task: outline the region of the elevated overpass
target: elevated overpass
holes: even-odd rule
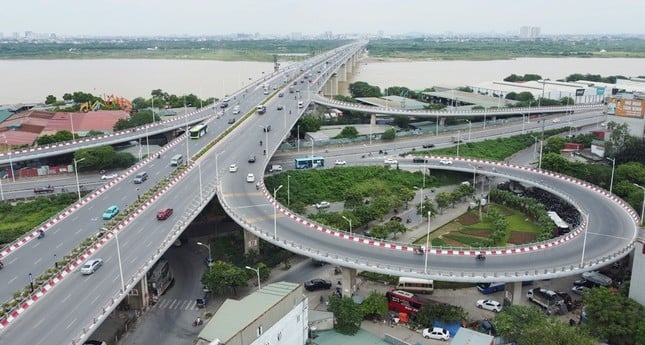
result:
[[[432,248],[423,256],[415,255],[409,245],[365,238],[330,229],[293,214],[273,200],[272,195],[280,191],[258,190],[244,179],[248,172],[262,177],[270,158],[300,116],[303,109],[297,107],[298,100],[305,101],[314,95],[308,89],[300,99],[284,98],[281,102],[286,108],[281,112],[275,111],[275,101],[267,101],[269,112],[259,117],[252,110],[262,100],[261,87],[249,88],[242,106],[249,114],[232,129],[226,123],[226,117],[208,120],[210,131],[206,137],[195,141],[179,138],[164,148],[164,158],[176,153],[195,152],[220,136],[224,138],[201,157],[189,162],[189,170],[173,179],[171,185],[144,198],[144,202],[108,236],[42,288],[1,323],[0,338],[9,343],[38,343],[43,336],[53,343],[77,343],[88,337],[145,274],[147,270],[165,251],[212,197],[217,196],[228,214],[251,234],[292,251],[347,267],[390,274],[459,281],[515,281],[558,277],[596,268],[625,256],[632,249],[638,216],[619,199],[595,187],[570,178],[499,163],[458,160],[450,167],[438,165],[439,157],[431,157],[428,167],[471,172],[470,163],[481,164],[487,174],[513,179],[548,190],[571,202],[583,215],[585,222],[568,237],[523,247],[484,249],[490,256],[483,265],[472,258],[481,249]],[[173,170],[164,162],[149,158],[123,176],[90,195],[47,229],[47,241],[38,242],[28,238],[2,259],[12,261],[0,274],[19,275],[30,270],[52,267],[51,255],[55,251],[70,252],[69,246],[61,248],[59,241],[74,245],[98,227],[95,217],[110,204],[132,204],[139,193],[127,183],[130,175],[145,167],[151,177],[150,185],[166,176]],[[102,256],[107,264],[92,276],[82,278],[75,267],[90,256]],[[154,220],[155,210],[162,207],[175,207],[175,216],[168,223]],[[309,85],[317,92],[324,84],[324,72]],[[361,46],[354,46],[345,54],[339,53],[333,60],[353,55]],[[245,163],[249,154],[257,154],[262,163]],[[239,173],[229,173],[226,168],[231,163],[239,164]],[[118,233],[121,246],[119,260],[114,239]],[[47,324],[44,332],[32,332],[42,325]],[[258,146],[258,140],[265,140],[265,147]],[[268,151],[266,157],[259,154],[263,148]],[[270,132],[262,132],[269,125],[273,126]],[[25,266],[14,269],[22,261]],[[326,55],[319,61],[333,58]]]

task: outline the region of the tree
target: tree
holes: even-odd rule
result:
[[[527,91],[523,91],[525,92],[521,92],[516,96],[515,100],[522,102],[530,102],[534,100],[535,99],[532,93]]]
[[[607,129],[611,132],[609,138],[610,139],[605,138],[606,147],[606,151],[608,156],[612,156],[619,152],[623,150],[629,140],[629,127],[627,123],[620,124],[610,121],[607,125]]]
[[[57,101],[56,97],[52,95],[49,95],[46,97],[45,104],[52,104],[56,102]]]
[[[358,81],[360,82],[351,83],[348,88],[353,98],[366,97],[381,97],[381,92],[379,87],[370,85],[366,82]]]
[[[394,116],[391,124],[400,128],[405,129],[409,128],[410,118],[409,116]]]
[[[237,288],[239,287],[248,285],[248,278],[246,270],[222,261],[215,261],[209,269],[207,269],[201,279],[202,283],[215,293],[222,294],[232,290],[235,296],[237,293]]]
[[[345,195],[344,209],[348,209],[355,210],[359,207],[363,205],[363,197],[361,194],[354,190],[348,190]]]
[[[298,123],[300,126],[300,135],[305,135],[302,133],[311,132],[315,132],[319,130],[321,126],[321,121],[317,118],[310,114],[302,116],[299,121],[298,119]]]
[[[382,136],[381,134],[381,139],[386,140],[394,140],[396,136],[396,130],[393,128],[391,128],[383,132]]]
[[[372,291],[365,300],[361,303],[360,307],[362,312],[363,318],[382,318],[386,316],[388,311],[388,302],[386,297],[381,293],[376,291]]]
[[[434,321],[440,321],[448,323],[461,321],[467,319],[467,314],[462,307],[445,304],[428,303],[419,309],[417,315],[417,319],[420,324],[425,327],[431,327]]]
[[[388,237],[389,233],[387,228],[383,225],[373,225],[369,232],[371,237],[379,239],[385,239]]]
[[[643,345],[643,338],[637,338],[637,330],[645,330],[645,319],[641,316],[645,315],[645,308],[633,300],[620,293],[616,292],[604,287],[589,289],[583,294],[583,300],[585,304],[587,323],[585,327],[590,333],[617,345],[630,345],[637,344],[639,339]]]
[[[62,98],[63,98],[63,100],[67,101],[71,101],[73,98],[73,96],[69,93],[65,93]]]
[[[339,333],[347,335],[353,335],[357,333],[360,328],[360,324],[363,318],[363,314],[361,308],[358,307],[351,297],[342,297],[332,296],[330,299],[330,311],[332,311],[336,320],[335,328]]]
[[[563,137],[558,136],[554,136],[549,138],[543,148],[544,153],[555,153],[559,154],[560,152],[564,147],[567,141],[568,140]]]
[[[429,212],[431,212],[431,217],[435,217],[434,216],[437,212],[435,208],[434,204],[430,198],[424,200],[416,205],[417,213],[419,215],[427,219],[428,213]]]
[[[345,126],[341,131],[339,135],[336,136],[336,138],[355,138],[358,136],[358,132],[355,126]]]
[[[441,192],[436,195],[435,200],[439,209],[440,212],[442,213],[445,208],[449,206],[452,202],[451,193],[447,192]]]
[[[391,220],[384,224],[384,225],[388,233],[391,233],[395,239],[399,233],[402,233],[407,231],[407,227],[402,223],[398,221],[394,220]]]

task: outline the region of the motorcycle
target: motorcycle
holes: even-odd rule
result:
[[[477,254],[476,256],[476,260],[481,261],[482,261],[482,262],[486,260],[486,259],[485,255],[480,253],[481,254]]]
[[[3,261],[0,261],[0,268],[1,270],[4,266],[5,265],[1,262]]]
[[[38,234],[37,238],[40,239],[45,237],[45,234],[43,230],[39,230],[39,234]]]

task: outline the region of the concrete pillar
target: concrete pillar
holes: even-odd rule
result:
[[[439,125],[440,127],[444,127],[445,125],[446,118],[444,117],[443,117],[439,119]]]
[[[370,126],[372,126],[372,127],[376,125],[376,114],[371,114],[370,119]]]
[[[150,299],[148,288],[147,276],[145,274],[143,277],[137,284],[129,293],[127,298],[127,302],[132,309],[136,310],[145,311],[149,303],[149,297]]]
[[[338,77],[336,76],[332,76],[330,82],[331,80],[331,91],[330,95],[333,96],[337,95],[338,93]]]
[[[354,56],[350,57],[346,63],[346,67],[348,75],[353,73],[353,68],[354,66],[353,61],[353,57]]]
[[[342,267],[342,274],[341,283],[342,297],[351,297],[356,291],[357,287],[356,282],[356,273],[357,275],[356,269],[346,267]]]
[[[505,285],[504,302],[510,304],[508,305],[517,304],[522,298],[522,282],[506,283]]]
[[[347,81],[347,63],[342,64],[337,72],[336,76],[338,80],[343,82],[346,81]]]
[[[259,241],[257,236],[252,233],[248,231],[244,230],[243,232],[244,236],[244,253],[247,254],[252,250],[259,252]]]

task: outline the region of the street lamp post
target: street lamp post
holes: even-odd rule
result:
[[[197,242],[197,245],[203,246],[207,248],[209,253],[208,260],[209,271],[213,270],[212,269],[212,258],[210,245],[207,245],[201,242]]]
[[[278,191],[284,186],[282,185],[281,185],[274,189],[273,197],[275,205],[274,206],[274,239],[277,240],[277,206],[278,204],[276,196]]]
[[[427,275],[428,260],[429,250],[429,241],[430,227],[431,211],[428,211],[427,214],[428,221],[427,222],[427,234],[426,238],[425,257],[424,271]]]
[[[297,125],[297,151],[299,154],[300,139],[299,135],[299,131],[300,125]]]
[[[311,141],[312,143],[311,154],[312,159],[314,156],[314,139],[312,136]]]
[[[468,129],[468,142],[472,141],[471,140],[471,132],[472,122],[470,120],[466,119],[465,121],[467,121],[469,126]]]
[[[644,221],[645,215],[645,187],[639,185],[635,183],[633,184],[643,190],[643,200],[641,214],[641,225],[645,224],[645,219]]]
[[[288,205],[290,205],[290,175],[287,175],[288,181],[287,185],[288,199]]]
[[[461,142],[460,135],[460,130],[458,130],[457,141],[457,150],[456,154],[457,158],[459,158],[459,154],[460,140]]]
[[[79,203],[81,200],[80,186],[79,182],[78,173],[77,163],[82,161],[86,159],[84,158],[78,159],[80,160],[73,159],[74,165],[74,169],[76,181],[77,191]]]
[[[6,144],[8,148],[8,152],[10,166],[12,181],[15,182],[15,175],[12,160],[12,151],[11,146],[12,145],[8,144],[7,139],[5,135],[1,135],[5,138],[5,144]]]
[[[116,242],[118,263],[120,274],[121,288],[121,292],[125,292],[125,285],[123,276],[122,259],[121,261],[120,247],[118,237],[118,230],[116,229],[115,228],[114,233]]]
[[[259,268],[253,268],[249,266],[245,266],[245,268],[256,272],[258,285],[258,291],[261,290],[260,272]]]
[[[613,189],[613,184],[615,168],[615,158],[612,158],[606,157],[607,160],[611,160],[612,162],[612,170],[610,182],[610,191],[609,189],[610,194],[612,193]]]
[[[351,219],[347,218],[346,216],[342,216],[342,218],[346,220],[349,224],[349,231],[351,237],[352,234],[352,223]]]

